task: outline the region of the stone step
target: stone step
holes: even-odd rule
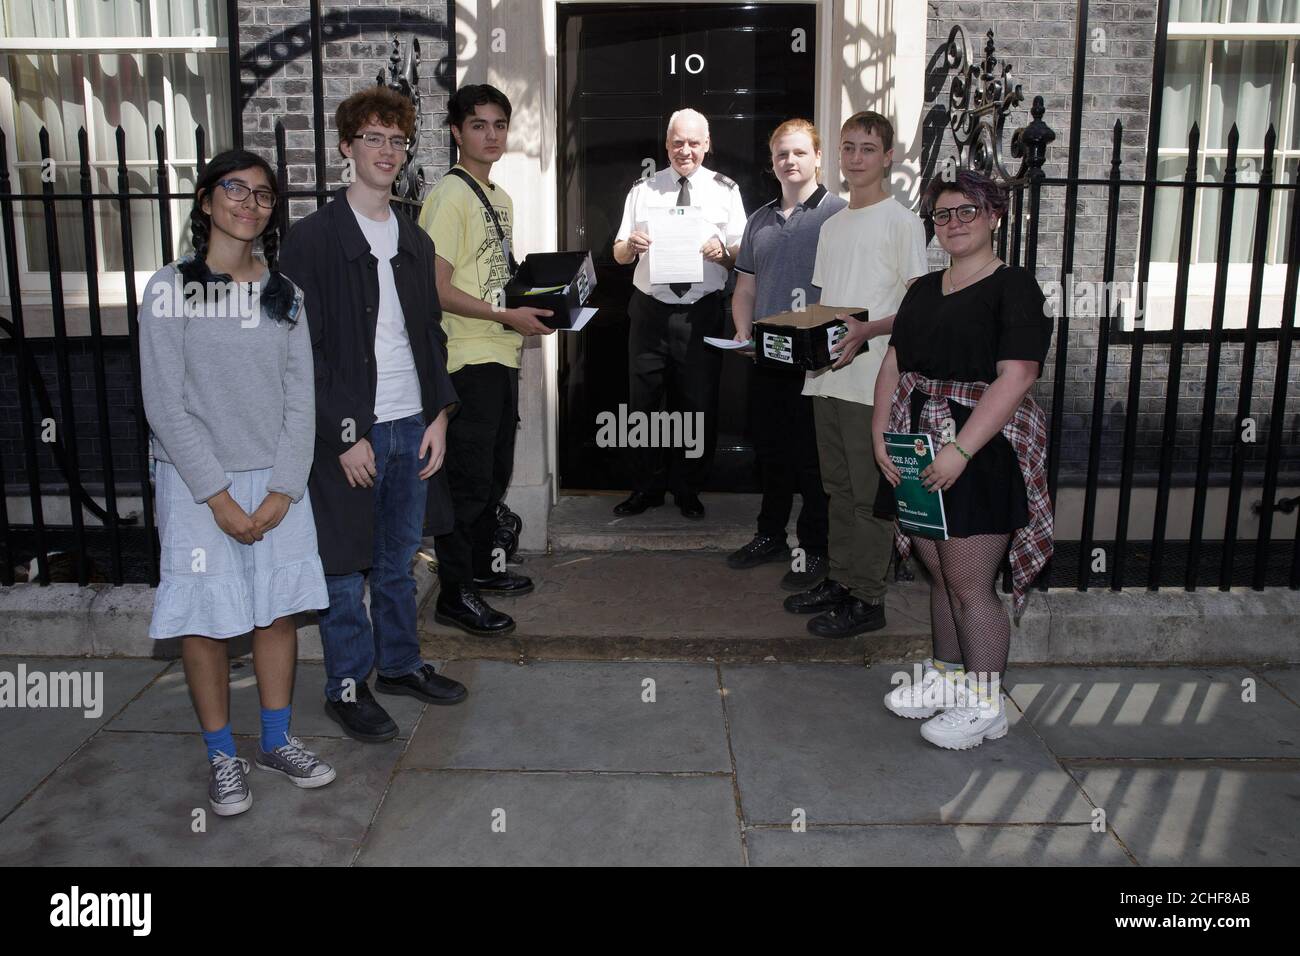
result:
[[[626,493],[594,493],[585,495],[565,495],[560,497],[550,516],[548,525],[550,546],[553,552],[685,551],[733,551],[748,542],[754,535],[762,496],[747,494],[705,494],[700,497],[707,511],[703,519],[684,519],[670,494],[663,505],[636,516],[619,518],[612,513],[613,507],[626,497]]]

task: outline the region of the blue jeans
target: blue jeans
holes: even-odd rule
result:
[[[370,588],[370,614],[368,618],[363,601],[366,575],[360,572],[325,576],[331,606],[319,616],[327,679],[325,695],[333,701],[342,698],[345,678],[362,684],[376,665],[380,676],[401,677],[421,669],[417,627],[416,584],[411,568],[421,541],[427,486],[419,477],[419,447],[426,426],[422,413],[406,418],[374,424],[368,436],[375,458],[373,563],[368,573]]]

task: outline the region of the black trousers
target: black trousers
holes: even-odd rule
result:
[[[755,365],[750,381],[751,434],[754,442],[762,491],[762,502],[757,524],[758,533],[784,539],[796,491],[801,496],[802,505],[797,524],[798,544],[809,554],[827,555],[828,501],[820,476],[812,398],[801,395],[805,377],[803,373]]]
[[[518,419],[518,370],[496,363],[466,365],[450,376],[460,400],[459,410],[448,425],[445,468],[454,512],[454,529],[434,539],[442,586],[470,585],[475,576],[486,577],[492,572],[492,536],[497,526],[496,509],[504,496],[511,476]]]
[[[717,438],[717,395],[722,352],[703,343],[704,336],[719,336],[723,319],[721,293],[713,293],[689,306],[666,305],[634,288],[629,304],[629,412],[679,411],[685,414],[703,413],[704,430],[703,451],[699,458],[686,458],[684,449],[642,448],[631,450],[635,490],[656,495],[671,489],[675,494],[700,492],[713,456]]]

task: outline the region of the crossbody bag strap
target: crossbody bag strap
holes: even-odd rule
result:
[[[454,167],[447,172],[451,175],[455,175],[470,187],[487,211],[495,228],[498,239],[507,253],[508,260],[507,265],[511,277],[517,272],[518,266],[513,255],[513,251],[506,246],[505,234],[494,208],[474,177],[462,169]]]

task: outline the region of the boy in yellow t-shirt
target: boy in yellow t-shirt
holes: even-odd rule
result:
[[[551,312],[529,307],[504,309],[499,294],[512,273],[513,202],[502,187],[490,181],[491,168],[504,152],[512,106],[504,94],[489,85],[468,85],[449,98],[448,123],[462,157],[426,197],[418,223],[434,241],[437,289],[448,339],[448,368],[461,405],[448,426],[446,471],[456,520],[452,531],[435,538],[441,588],[435,609],[436,620],[477,635],[504,635],[514,630],[513,618],[488,606],[480,594],[521,595],[533,590],[532,580],[494,565],[492,551],[497,509],[510,482],[518,411],[518,373],[523,336],[552,333],[540,320]]]

